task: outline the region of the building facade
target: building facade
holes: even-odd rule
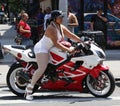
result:
[[[46,8],[47,7],[51,7],[52,10],[60,8],[59,7],[59,0],[40,0],[40,6],[44,11]]]

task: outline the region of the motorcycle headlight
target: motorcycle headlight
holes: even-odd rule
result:
[[[106,56],[101,52],[100,51],[96,51],[96,52],[99,57],[104,59]]]

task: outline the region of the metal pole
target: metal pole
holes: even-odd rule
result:
[[[104,14],[107,18],[107,14],[108,4],[108,0],[104,0]],[[105,27],[105,31],[104,33],[105,35],[104,34],[105,40],[105,42],[107,46],[107,24]]]
[[[67,16],[68,4],[68,0],[59,0],[59,10],[63,11],[63,12],[65,15],[63,24],[64,24],[66,27],[68,23],[67,22]]]
[[[79,3],[80,1],[80,7],[79,11],[80,17],[80,24],[79,22],[80,26],[79,24],[80,28],[80,31],[83,31],[84,29],[84,0],[80,0]]]
[[[107,14],[108,4],[108,0],[104,0],[104,14],[107,18]]]
[[[8,17],[10,20],[10,16],[9,5],[9,0],[7,0],[7,4],[6,8],[7,6]]]

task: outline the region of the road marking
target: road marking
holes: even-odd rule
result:
[[[0,91],[6,91],[7,90],[8,92],[9,88],[7,87],[2,87],[1,89],[0,87]]]

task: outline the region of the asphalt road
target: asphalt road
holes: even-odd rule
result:
[[[120,106],[120,89],[117,85],[116,88],[114,92],[110,97],[106,98],[96,98],[90,94],[82,94],[84,93],[80,94],[79,92],[38,92],[34,94],[34,100],[32,101],[28,101],[26,100],[22,97],[18,97],[12,93],[11,93],[7,87],[2,87],[0,90],[0,106],[30,106],[60,106],[64,105],[65,106]]]

